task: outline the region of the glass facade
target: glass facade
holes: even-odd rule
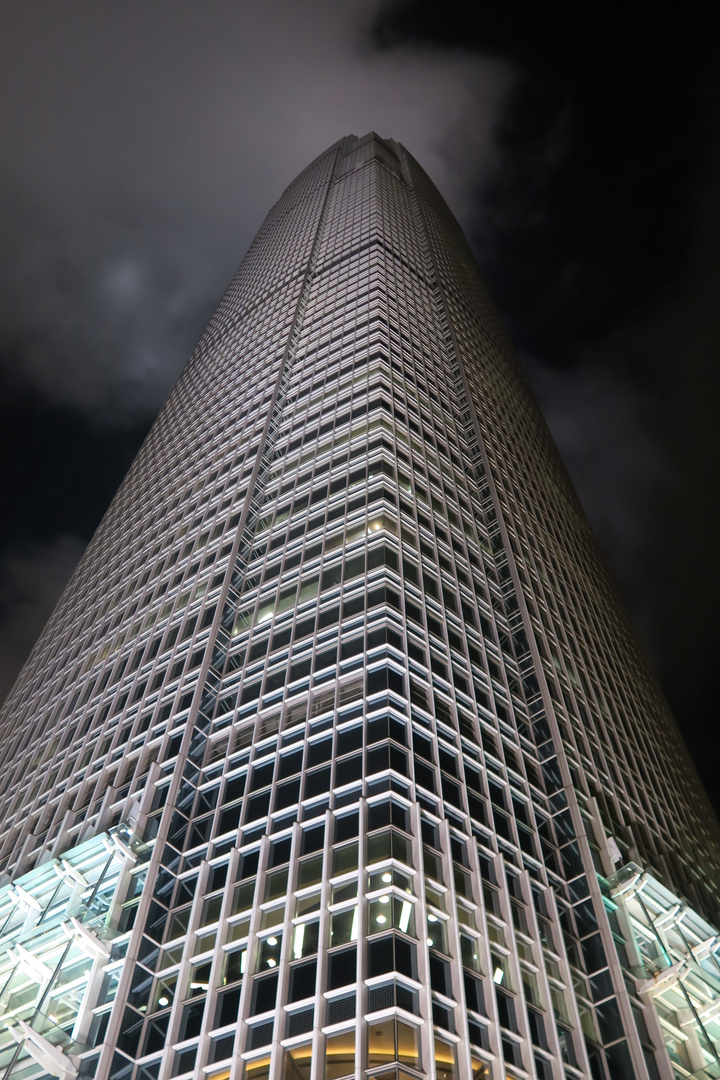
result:
[[[0,820],[0,1074],[10,1078],[337,1080],[347,1077],[521,1080],[655,1080],[720,1074],[718,1012],[719,831],[667,709],[636,648],[573,491],[492,309],[463,235],[431,181],[402,146],[372,135],[340,140],[302,172],[272,209],[106,515],[0,715],[4,770]]]

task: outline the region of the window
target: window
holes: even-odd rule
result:
[[[369,832],[392,824],[407,833],[411,832],[409,811],[403,804],[393,801],[372,804],[369,809]]]
[[[516,1024],[515,1007],[513,998],[496,987],[496,997],[500,1024],[511,1031],[516,1032],[517,1028]]]
[[[413,979],[417,979],[417,957],[415,945],[393,934],[383,938],[370,941],[368,945],[368,975],[373,977],[395,971]]]
[[[411,1068],[419,1069],[421,1064],[419,1037],[419,1030],[415,1027],[395,1018],[390,1018],[377,1023],[368,1023],[368,1066],[373,1069],[395,1062]]]
[[[354,1028],[347,1031],[327,1037],[326,1042],[324,1080],[339,1080],[339,1078],[355,1074],[355,1032]]]
[[[452,1044],[436,1036],[434,1043],[435,1067],[437,1080],[457,1080],[457,1060],[456,1047]]]
[[[259,944],[256,970],[259,972],[277,967],[280,957],[282,941],[282,933],[277,933],[260,940]]]
[[[356,905],[343,911],[334,913],[331,917],[330,942],[330,948],[357,940],[358,932],[358,909]]]
[[[319,922],[313,921],[298,924],[294,927],[293,938],[292,953],[293,959],[302,959],[316,954],[318,949],[319,931]]]
[[[358,869],[358,841],[351,843],[333,850],[333,877]]]
[[[252,1060],[245,1061],[244,1072],[246,1080],[268,1080],[271,1060],[270,1055],[266,1055]]]
[[[484,1015],[485,1013],[484,1000],[482,984],[479,979],[470,974],[465,969],[463,976],[466,1006],[477,1013]]]
[[[281,1080],[310,1080],[312,1060],[312,1043],[285,1050]]]
[[[277,972],[269,975],[256,977],[253,986],[250,1015],[257,1015],[274,1009],[276,1003],[278,979]]]
[[[368,836],[368,863],[379,862],[386,859],[394,858],[408,865],[412,865],[411,848],[410,841],[402,834],[392,828],[383,832]]]
[[[247,949],[240,949],[226,954],[223,978],[223,984],[228,984],[236,982],[243,978],[246,966],[247,954]],[[202,992],[203,988],[207,989],[211,964],[205,963],[192,972],[190,986],[191,992],[196,984],[200,989],[196,992]]]
[[[220,991],[218,998],[215,1027],[223,1027],[235,1022],[237,1018],[239,1006],[241,989],[239,986],[235,988],[227,991]]]
[[[317,962],[314,960],[291,966],[290,975],[288,1002],[294,1002],[299,1001],[314,995],[316,978]]]
[[[267,874],[265,881],[265,886],[264,901],[266,902],[277,898],[286,895],[288,884],[288,868]]]
[[[415,936],[414,906],[409,900],[390,895],[383,895],[369,903],[369,918],[368,935],[394,928],[410,936]]]
[[[355,946],[329,955],[328,960],[328,975],[327,990],[333,990],[356,981],[357,952]]]
[[[447,929],[445,920],[429,912],[427,918],[427,941],[429,946],[449,956],[447,936]]]
[[[297,888],[300,889],[314,885],[320,882],[322,878],[323,855],[317,855],[299,862]]]

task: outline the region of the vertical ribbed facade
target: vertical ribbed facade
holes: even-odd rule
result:
[[[302,172],[272,209],[106,515],[0,714],[0,1075],[9,1078],[336,1080],[347,1077],[525,1080],[656,1080],[720,1074],[719,830],[665,704],[632,639],[582,510],[497,320],[460,229],[426,174],[400,145],[371,135],[340,140]]]

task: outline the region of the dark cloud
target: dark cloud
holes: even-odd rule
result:
[[[69,2],[60,8],[48,1],[26,6],[5,1],[0,62],[0,206],[4,223],[0,260],[0,331],[21,375],[52,401],[101,414],[111,424],[159,408],[269,206],[310,159],[343,134],[376,129],[411,146],[456,204],[461,203],[470,162],[480,167],[489,148],[498,105],[511,78],[505,65],[458,60],[416,46],[383,56],[370,48],[368,30],[378,5],[367,0],[245,3],[175,1],[171,4]],[[449,134],[473,116],[470,148],[454,166],[447,152]]]
[[[0,701],[4,698],[14,682],[19,668],[35,642],[85,548],[85,543],[81,538],[73,536],[58,536],[52,543],[45,545],[34,544],[24,549],[22,553],[7,555],[0,563]]]
[[[76,562],[110,502],[149,425],[147,421],[123,424],[120,428],[98,422],[81,409],[58,406],[39,396],[23,379],[13,378],[14,356],[10,352],[0,358],[0,497],[2,532],[0,548],[0,699],[5,695],[53,607]]]
[[[441,51],[500,58],[518,73],[498,127],[497,169],[477,175],[475,239],[481,259],[491,275],[495,298],[510,319],[516,344],[554,366],[576,362],[580,351],[665,298],[687,263],[689,234],[699,223],[693,198],[695,185],[720,143],[720,100],[718,28],[696,18],[694,5],[664,10],[642,4],[621,11],[602,4],[479,4],[457,0],[438,5],[429,0],[387,3],[376,23],[378,45],[389,51],[409,41],[433,44]]]
[[[2,509],[2,544],[0,558],[4,551],[20,552],[25,543],[49,544],[60,534],[80,534],[87,542],[110,502],[150,424],[148,419],[117,428],[99,423],[80,409],[58,406],[41,397],[23,382],[12,378],[13,354],[7,354],[0,361],[0,460],[3,464],[0,480],[0,505]]]
[[[646,580],[647,537],[652,533],[658,499],[666,498],[673,485],[673,463],[654,435],[648,399],[623,372],[601,362],[584,362],[562,371],[524,356],[524,367],[574,484],[582,493],[584,505],[614,577],[632,604],[631,614],[653,662],[660,661],[660,647],[656,637],[656,612],[650,604],[652,590]],[[646,587],[637,589],[641,578]]]

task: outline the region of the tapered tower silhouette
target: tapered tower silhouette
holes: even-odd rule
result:
[[[401,145],[372,135],[343,138],[306,168],[270,212],[27,662],[1,714],[0,886],[0,1077],[23,1078],[334,1080],[344,1077],[642,1080],[720,1074],[719,830],[666,707],[635,646],[576,496],[500,327],[462,232],[428,177]]]

